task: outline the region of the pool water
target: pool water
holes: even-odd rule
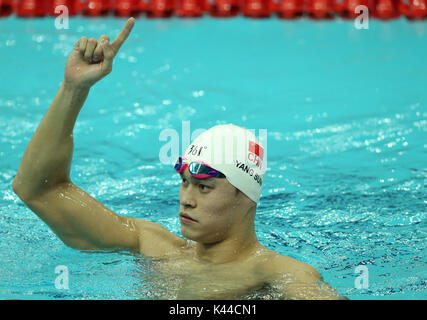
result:
[[[426,201],[427,61],[427,23],[401,19],[385,22],[370,19],[369,30],[356,30],[353,22],[339,19],[327,21],[232,18],[216,19],[206,17],[201,19],[136,20],[134,30],[116,58],[112,73],[93,88],[80,115],[74,131],[75,146],[71,176],[73,182],[118,214],[155,221],[180,235],[178,191],[180,182],[171,165],[159,160],[159,152],[167,142],[158,139],[164,129],[176,130],[181,143],[188,130],[207,129],[215,124],[231,122],[254,130],[267,129],[268,167],[256,216],[256,229],[260,242],[268,248],[311,264],[322,274],[326,282],[351,299],[426,299],[427,260],[426,255]],[[63,77],[65,62],[75,43],[82,36],[99,38],[102,34],[117,35],[125,19],[71,17],[69,29],[56,30],[53,18],[19,19],[12,16],[0,20],[0,299],[157,299],[159,295],[149,281],[152,269],[149,259],[136,255],[118,252],[82,252],[68,248],[12,193],[11,184],[27,145],[58,89]],[[57,266],[65,266],[69,273],[68,288],[54,285],[61,273],[54,273]],[[369,276],[366,286],[358,287],[358,266],[364,266]]]

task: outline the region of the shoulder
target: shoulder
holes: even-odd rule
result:
[[[163,226],[157,223],[140,219],[133,218],[134,225],[137,229],[139,236],[139,249],[140,253],[149,256],[162,256],[167,255],[176,251],[186,246],[188,241],[176,235]]]
[[[302,282],[307,282],[305,283],[321,281],[322,278],[319,272],[313,267],[308,264],[288,256],[282,255],[268,249],[269,258],[265,260],[263,267],[264,271],[272,277],[272,278],[279,277],[285,274],[289,275]]]
[[[284,299],[308,299],[312,300],[316,299],[348,299],[341,296],[334,289],[324,282],[319,272],[314,268],[308,264],[288,256],[281,255],[268,249],[269,252],[262,269],[263,269],[268,279],[267,281],[273,284],[282,292]]]

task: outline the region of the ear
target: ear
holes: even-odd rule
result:
[[[250,207],[256,207],[257,204],[245,194],[238,189],[236,187],[236,191],[237,190],[239,195],[242,197],[243,197]]]
[[[251,210],[255,211],[256,209],[257,204],[242,192],[239,189],[235,188],[236,191],[235,194],[236,199],[239,205],[244,205],[247,209],[248,207],[248,211],[252,211]]]

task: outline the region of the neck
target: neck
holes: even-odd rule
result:
[[[196,258],[202,262],[213,263],[225,263],[238,260],[242,260],[252,255],[256,251],[262,248],[262,246],[258,241],[254,228],[250,232],[246,232],[242,234],[230,237],[218,242],[206,244],[206,243],[197,242],[196,251]]]

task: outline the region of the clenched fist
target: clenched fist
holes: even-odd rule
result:
[[[93,38],[87,39],[85,36],[78,40],[74,47],[72,52],[67,60],[66,64],[64,81],[67,86],[80,89],[88,89],[101,79],[110,73],[112,69],[113,60],[122,45],[129,35],[135,23],[135,18],[129,18],[124,27],[114,41],[110,45],[108,36],[102,35],[98,41]]]

